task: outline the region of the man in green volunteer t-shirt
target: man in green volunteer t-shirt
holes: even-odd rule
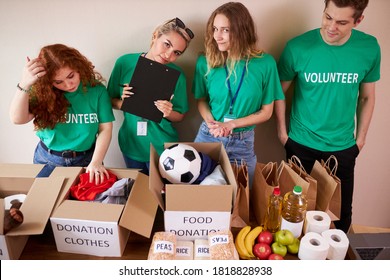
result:
[[[323,14],[321,27],[307,32],[289,41],[286,46],[279,60],[278,68],[283,90],[285,93],[294,80],[295,84],[288,135],[285,117],[285,100],[275,102],[275,110],[277,119],[278,137],[285,147],[287,159],[296,154],[307,172],[311,172],[315,160],[327,160],[332,154],[337,158],[338,166],[336,175],[340,178],[342,200],[340,221],[334,222],[337,228],[347,232],[351,223],[355,160],[364,145],[374,108],[375,96],[375,83],[380,77],[380,63],[381,57],[380,48],[376,39],[372,36],[354,29],[364,19],[363,12],[368,4],[368,0],[325,0],[325,8]]]

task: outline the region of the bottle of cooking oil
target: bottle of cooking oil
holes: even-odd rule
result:
[[[272,194],[271,194],[269,198],[267,211],[265,215],[264,225],[264,229],[274,233],[280,230],[281,222],[281,215],[283,199],[280,195],[280,189],[279,187],[275,187]]]
[[[302,193],[302,187],[296,185],[293,190],[285,194],[283,200],[282,216],[281,229],[288,229],[293,233],[295,237],[299,237],[301,235],[304,221],[305,220],[307,205],[307,201],[305,197]]]

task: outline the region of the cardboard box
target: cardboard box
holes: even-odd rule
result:
[[[177,235],[177,240],[184,240],[207,239],[208,233],[211,232],[230,229],[231,212],[234,198],[237,190],[237,186],[234,174],[228,157],[223,145],[220,143],[184,143],[193,147],[199,152],[205,153],[220,164],[226,176],[227,185],[192,185],[170,184],[165,184],[165,202],[161,193],[164,183],[158,169],[159,157],[153,146],[151,146],[149,187],[161,207],[164,211],[164,221],[165,231],[173,232]],[[166,143],[164,147],[168,147],[175,143]]]
[[[135,179],[133,186],[128,199],[126,205],[110,204],[105,204],[94,202],[68,200],[70,187],[78,183],[80,174],[85,171],[83,168],[73,167],[66,167],[64,168],[56,168],[53,172],[52,176],[64,176],[68,179],[60,195],[57,207],[50,218],[57,248],[58,251],[63,252],[85,254],[98,256],[115,257],[120,257],[123,253],[129,237],[130,230],[149,238],[151,233],[158,205],[148,188],[149,181],[148,177],[134,169],[108,169],[119,178],[131,178]]]
[[[158,171],[158,156],[151,145],[151,164],[150,177],[131,169],[108,169],[119,178],[134,178],[135,182],[128,199],[126,205],[105,204],[71,200],[68,199],[70,187],[78,183],[79,175],[84,172],[84,168],[72,167],[55,168],[51,176],[64,176],[66,181],[57,201],[55,210],[50,218],[58,252],[63,252],[112,257],[118,257],[122,255],[131,231],[150,238],[158,205],[164,211],[165,231],[177,230],[180,239],[184,240],[207,239],[208,232],[230,228],[230,222],[233,194],[237,188],[234,175],[224,147],[219,143],[188,143],[199,151],[207,154],[213,159],[219,162],[225,172],[229,184],[216,186],[183,185],[166,185],[166,206],[161,191],[164,185]],[[191,232],[191,237],[180,232]]]
[[[11,259],[18,259],[24,248],[30,235],[35,235],[42,234],[51,214],[59,193],[64,182],[64,177],[36,178],[36,176],[43,167],[43,165],[25,164],[0,164],[0,217],[1,221],[0,230],[0,260]],[[23,223],[18,227],[12,229],[4,235],[3,232],[3,224],[5,211],[4,204],[4,198],[8,196],[17,194],[26,194],[26,197],[20,209],[23,213],[24,219]]]

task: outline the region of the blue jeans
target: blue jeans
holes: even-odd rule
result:
[[[215,137],[210,134],[207,124],[203,121],[200,127],[197,135],[194,142],[217,142],[223,144],[229,158],[230,162],[234,163],[235,162],[241,163],[241,160],[245,161],[248,167],[249,185],[251,190],[252,186],[256,164],[257,164],[257,157],[254,151],[254,130],[245,131],[241,132],[234,132],[227,137]]]
[[[151,162],[142,162],[134,160],[123,154],[123,159],[124,157],[125,164],[127,168],[141,169],[141,172],[147,175],[149,175],[150,163]]]
[[[57,167],[62,167],[77,166],[84,167],[88,166],[92,159],[93,150],[84,155],[77,156],[73,158],[64,158],[60,156],[54,155],[51,154],[42,147],[39,142],[34,153],[33,164],[43,164],[45,165],[36,177],[49,177],[53,170]]]

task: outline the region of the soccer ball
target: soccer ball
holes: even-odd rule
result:
[[[200,173],[201,169],[201,164],[202,160],[197,150],[191,146],[186,144],[178,143],[180,144],[175,144],[165,149],[161,155],[159,159],[159,167],[160,175],[171,183],[184,184],[192,184],[198,177]]]

